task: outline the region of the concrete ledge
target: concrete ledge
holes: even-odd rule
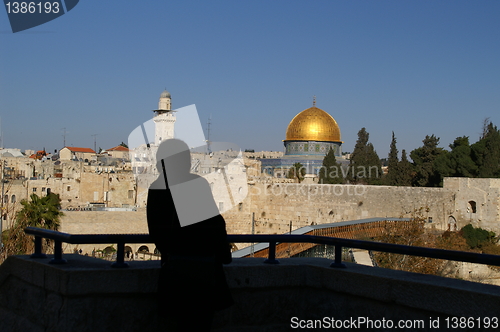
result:
[[[232,264],[225,266],[225,272],[235,300],[235,306],[216,314],[213,331],[289,331],[292,317],[306,320],[333,317],[340,319],[367,317],[371,319],[420,319],[428,322],[430,318],[445,317],[450,316],[473,317],[495,317],[500,307],[500,287],[457,280],[350,264],[344,269],[329,268],[331,261],[320,258],[301,258],[281,259],[279,265],[262,264],[263,258],[234,259]],[[159,261],[131,262],[128,269],[114,269],[110,267],[110,262],[78,255],[65,255],[68,265],[48,265],[49,259],[31,259],[26,256],[11,256],[0,267],[0,331],[66,331],[70,332],[87,331],[157,331],[157,318],[155,296],[159,267]]]

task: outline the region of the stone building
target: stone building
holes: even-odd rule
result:
[[[476,227],[480,227],[500,233],[500,179],[496,178],[461,178],[455,177],[453,178],[445,178],[443,186],[453,192],[455,203],[453,212],[449,217],[448,223],[452,228],[459,229],[469,223]]]
[[[59,152],[59,156],[60,160],[70,160],[89,161],[96,157],[96,152],[93,150],[89,148],[73,147],[63,147]]]
[[[130,151],[127,147],[120,145],[115,147],[102,151],[102,154],[106,154],[110,156],[111,157],[124,160],[130,160]]]

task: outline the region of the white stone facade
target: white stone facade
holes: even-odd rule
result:
[[[155,145],[158,146],[161,142],[165,140],[174,138],[174,127],[176,119],[175,114],[172,111],[168,112],[159,112],[154,116],[155,130]]]
[[[168,92],[164,91],[161,95],[159,101],[158,110],[155,111],[155,115],[153,119],[155,124],[155,145],[159,146],[161,142],[165,140],[174,138],[174,129],[176,118],[174,113],[171,109],[171,98]]]

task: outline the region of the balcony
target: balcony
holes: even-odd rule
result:
[[[500,287],[432,276],[369,267],[346,263],[347,268],[338,269],[330,267],[331,261],[321,258],[297,258],[281,259],[279,264],[264,264],[262,258],[239,258],[224,268],[236,305],[216,314],[212,331],[288,331],[307,324],[332,324],[332,319],[358,322],[362,328],[370,329],[369,324],[389,324],[422,324],[427,329],[438,320],[441,328],[447,325],[446,317],[475,317],[474,324],[486,324],[487,318],[492,325],[500,307]],[[74,331],[99,331],[157,331],[156,303],[154,299],[159,272],[159,261],[134,261],[125,269],[112,268],[108,261],[77,255],[66,255],[67,264],[50,264],[51,258],[32,259],[28,256],[10,256],[0,267],[0,330],[5,331]]]

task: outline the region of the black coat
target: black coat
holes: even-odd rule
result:
[[[148,193],[147,210],[147,217],[149,232],[162,256],[162,265],[159,283],[159,299],[168,303],[174,303],[175,310],[219,310],[230,306],[233,302],[226,280],[222,265],[230,263],[232,259],[223,217],[218,215],[185,227],[180,226],[170,190],[150,189]]]

